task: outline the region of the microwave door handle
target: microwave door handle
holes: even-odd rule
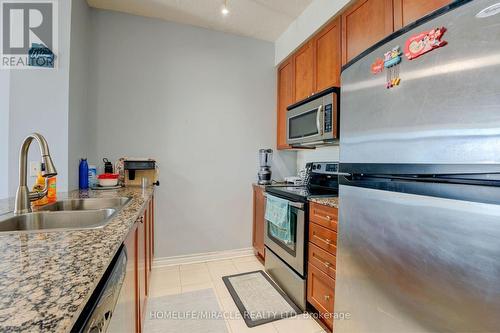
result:
[[[317,114],[316,123],[319,135],[323,135],[323,127],[321,123],[322,117],[321,118],[322,114],[323,105],[320,105],[317,110]]]

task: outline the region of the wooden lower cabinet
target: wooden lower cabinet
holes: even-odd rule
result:
[[[309,263],[308,267],[307,296],[307,301],[319,311],[322,320],[327,326],[331,331],[333,327],[334,296],[335,288],[335,280],[314,266],[313,264]]]
[[[254,252],[261,260],[265,260],[264,230],[265,226],[265,205],[266,201],[264,195],[264,188],[257,185],[253,185],[253,226],[252,241]]]
[[[308,255],[307,301],[319,312],[322,321],[331,331],[333,328],[333,318],[335,291],[336,261],[337,243],[338,211],[339,209],[310,202],[309,232]]]

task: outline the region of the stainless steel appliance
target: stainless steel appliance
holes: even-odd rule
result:
[[[271,232],[271,226],[269,221],[265,221],[265,238],[266,254],[265,269],[302,311],[306,309],[306,278],[307,274],[305,262],[307,254],[305,250],[307,241],[308,199],[312,197],[327,196],[336,196],[338,192],[338,163],[328,162],[310,164],[311,171],[307,185],[292,187],[267,187],[265,195],[277,197],[288,200],[289,210],[289,222],[292,242],[281,239]]]
[[[71,331],[83,333],[106,332],[113,316],[115,307],[126,275],[127,259],[126,251],[123,245],[122,245],[113,259],[97,286],[76,322]]]
[[[287,144],[294,146],[315,146],[334,142],[339,136],[338,125],[340,94],[340,89],[337,87],[333,87],[288,107],[286,132],[287,134]]]
[[[383,41],[343,68],[342,77],[341,127],[342,133],[340,152],[341,170],[352,175],[340,178],[340,211],[335,304],[335,311],[349,313],[350,320],[335,320],[335,332],[498,332],[500,327],[500,121],[500,5],[498,0],[456,1]],[[399,66],[400,85],[386,89],[386,74],[371,74],[373,61],[398,45],[403,46],[412,37],[442,27],[446,29],[442,39],[448,43],[410,61],[405,55]]]
[[[271,176],[272,174],[271,169],[271,165],[273,150],[271,149],[260,149],[259,152],[259,158],[260,166],[258,174],[258,184],[263,185],[267,185],[271,184]]]

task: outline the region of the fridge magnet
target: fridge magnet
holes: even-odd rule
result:
[[[390,51],[384,54],[384,66],[387,72],[386,88],[389,89],[395,86],[398,86],[401,80],[399,75],[400,69],[399,69],[402,58],[402,54],[400,46],[396,46]]]
[[[384,60],[381,58],[377,58],[371,66],[371,71],[374,75],[382,72],[384,68]]]
[[[420,33],[411,37],[406,41],[405,48],[405,56],[410,60],[416,59],[422,55],[435,49],[443,46],[447,44],[447,42],[441,39],[446,31],[446,28],[442,27]]]

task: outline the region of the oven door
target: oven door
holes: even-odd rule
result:
[[[305,275],[304,268],[305,223],[305,217],[304,204],[302,203],[289,201],[290,211],[289,217],[290,221],[290,229],[291,235],[290,240],[281,239],[279,233],[273,232],[272,224],[266,220],[265,223],[265,245],[292,268],[298,274],[303,277]]]
[[[318,100],[307,104],[287,112],[287,144],[292,145],[297,145],[312,142],[321,141],[323,138],[323,129],[324,117],[322,100]]]

